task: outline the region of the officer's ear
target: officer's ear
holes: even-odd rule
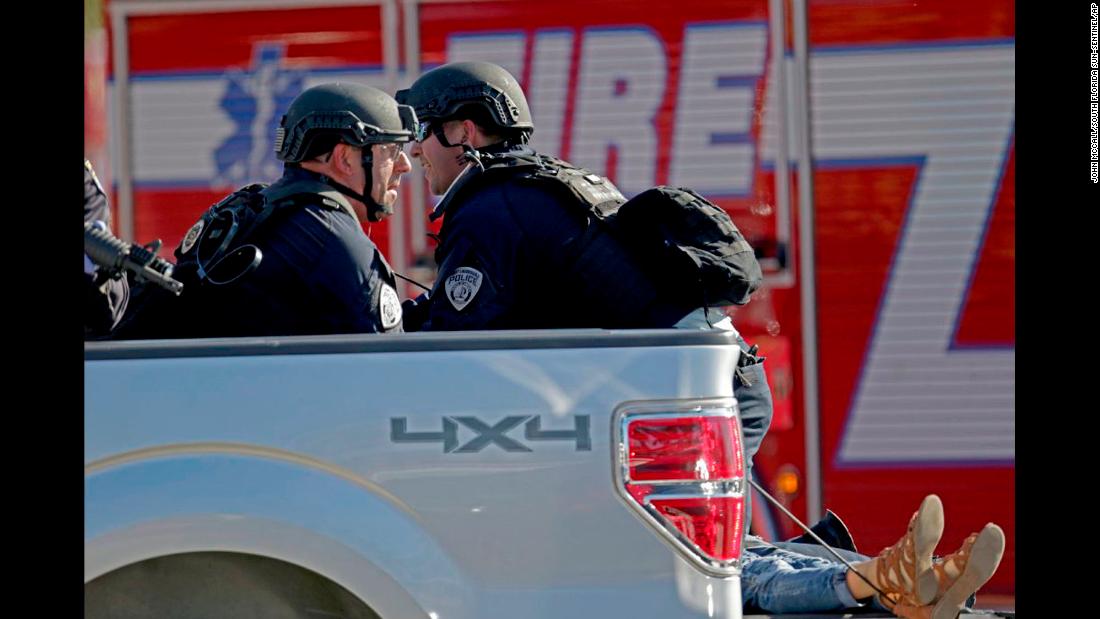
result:
[[[463,121],[463,129],[466,137],[463,141],[469,143],[473,148],[478,149],[502,141],[498,136],[487,133],[485,129],[474,121],[468,119]]]
[[[360,158],[351,145],[341,142],[334,147],[332,153],[332,165],[339,171],[345,174],[349,174],[359,162]]]
[[[481,147],[478,143],[480,135],[480,131],[476,123],[469,119],[465,119],[461,121],[461,125],[463,133],[461,140],[457,143],[466,143],[475,148]]]

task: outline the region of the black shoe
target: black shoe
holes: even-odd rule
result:
[[[853,539],[848,529],[841,519],[830,510],[826,510],[826,516],[810,528],[818,537],[832,548],[858,552]],[[817,544],[818,542],[807,533],[787,541],[794,543]]]

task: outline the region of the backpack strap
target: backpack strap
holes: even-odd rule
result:
[[[316,196],[320,196],[320,205],[333,210],[341,210],[352,216],[356,221],[361,223],[358,217],[346,196],[323,182],[311,179],[303,179],[285,184],[276,186],[266,192],[266,199],[277,208],[290,205],[301,204],[308,199],[310,204],[318,203]]]
[[[517,173],[521,178],[535,182],[550,182],[563,186],[584,206],[585,210],[595,215],[599,219],[605,219],[608,213],[614,210],[615,205],[625,202],[625,198],[615,185],[607,178],[593,173],[582,168],[578,168],[560,159],[540,154],[536,154],[526,158],[514,157],[518,159],[524,159],[521,164],[512,164],[513,173]]]

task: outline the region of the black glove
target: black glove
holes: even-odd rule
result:
[[[422,330],[422,327],[428,319],[432,300],[427,293],[423,293],[414,299],[408,299],[402,302],[402,323],[404,331],[409,332]]]

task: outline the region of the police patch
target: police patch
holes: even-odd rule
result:
[[[201,219],[193,225],[186,234],[181,244],[181,253],[188,253],[197,241],[200,236],[204,226],[204,220]]]
[[[483,280],[483,274],[474,268],[468,267],[460,267],[445,281],[445,288],[446,296],[456,310],[461,311],[471,302],[476,295]]]
[[[382,328],[388,330],[396,326],[400,323],[402,316],[402,311],[399,298],[395,290],[387,284],[383,283],[380,296],[379,309],[379,313],[381,320]]]

